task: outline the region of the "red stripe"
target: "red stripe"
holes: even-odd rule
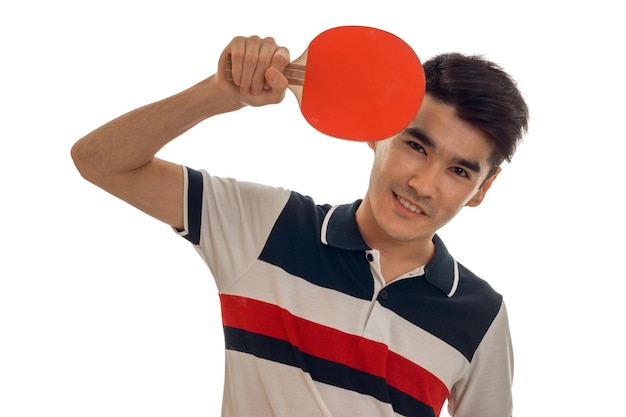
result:
[[[230,295],[221,295],[223,325],[287,341],[303,352],[330,361],[343,364],[355,369],[386,379],[387,383],[435,409],[439,413],[441,405],[448,395],[447,387],[432,374],[420,366],[389,350],[385,344],[347,333],[292,315],[289,311],[275,305],[248,298]]]

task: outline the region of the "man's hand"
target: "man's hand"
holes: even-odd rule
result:
[[[239,103],[246,105],[259,106],[278,103],[284,98],[288,83],[282,72],[290,61],[289,51],[284,47],[278,46],[273,38],[261,38],[257,36],[250,37],[235,37],[224,50],[220,56],[218,71],[216,77],[217,86],[224,91],[234,94]],[[232,81],[226,78],[226,62],[231,61],[231,67]]]

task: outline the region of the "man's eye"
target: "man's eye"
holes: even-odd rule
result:
[[[424,150],[423,146],[416,142],[411,142],[413,141],[409,142],[409,146],[415,150],[419,152],[424,152]]]
[[[467,171],[459,167],[453,167],[452,169],[455,174],[462,177],[469,178]]]

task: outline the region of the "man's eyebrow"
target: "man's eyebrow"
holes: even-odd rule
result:
[[[473,172],[477,175],[481,174],[481,169],[480,165],[478,161],[465,159],[463,158],[454,158],[453,162]]]
[[[424,145],[434,150],[438,147],[436,144],[428,134],[421,129],[416,127],[410,127],[405,129],[405,133],[419,140]],[[457,157],[453,159],[453,163],[454,163],[473,172],[478,176],[481,172],[481,167],[478,161],[469,159]]]
[[[421,129],[416,127],[410,127],[405,129],[405,133],[406,133],[415,138],[420,140],[423,144],[435,150],[436,146],[436,145],[432,139]]]

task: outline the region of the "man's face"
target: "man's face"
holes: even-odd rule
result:
[[[391,139],[369,143],[375,154],[368,192],[357,214],[357,221],[367,242],[374,246],[380,239],[393,241],[430,243],[435,232],[449,221],[465,206],[478,206],[498,173],[487,179],[491,167],[488,161],[494,147],[482,132],[458,117],[453,107],[441,103],[427,95],[417,116],[405,130]]]

